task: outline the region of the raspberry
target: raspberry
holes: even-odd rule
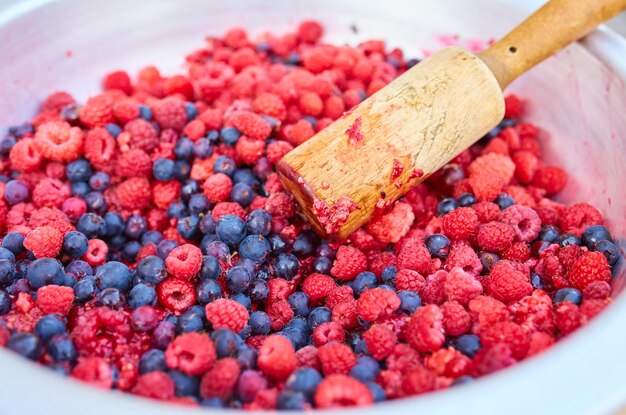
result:
[[[99,95],[94,97],[89,98],[80,111],[80,120],[87,128],[102,127],[109,123],[114,123],[113,108],[114,101],[109,95]]]
[[[170,128],[179,131],[183,129],[187,121],[187,116],[184,102],[176,98],[165,98],[157,103],[154,108],[154,118],[161,126],[164,129]]]
[[[515,237],[515,232],[513,228],[506,224],[494,221],[480,226],[477,236],[477,242],[480,247],[488,251],[499,252],[509,247],[512,243]]]
[[[59,112],[65,107],[72,104],[75,104],[76,102],[72,95],[64,91],[59,91],[51,94],[45,99],[42,105],[42,111],[47,112]]]
[[[393,371],[406,372],[412,370],[415,366],[420,365],[422,360],[420,354],[408,344],[402,343],[397,343],[394,347],[391,353],[387,357],[385,361],[387,368]]]
[[[326,377],[320,384],[317,389],[314,396],[314,400],[316,407],[321,409],[356,406],[365,406],[373,404],[373,397],[371,391],[364,385],[355,379],[345,375],[335,374]]]
[[[396,266],[397,261],[396,256],[391,252],[386,251],[382,252],[377,252],[371,253],[368,257],[369,268],[377,277],[381,278],[383,272],[385,268],[392,266]]]
[[[255,112],[259,114],[263,114],[274,118],[281,122],[285,120],[286,116],[286,108],[284,103],[280,97],[274,94],[270,93],[262,93],[256,97],[252,104],[252,108]]]
[[[157,292],[159,303],[161,304],[169,310],[176,313],[181,313],[196,303],[196,297],[195,288],[193,284],[187,281],[172,277],[167,278],[157,285]]]
[[[444,284],[445,295],[449,301],[455,301],[464,306],[468,304],[470,300],[482,294],[483,288],[480,282],[471,274],[458,267],[454,267],[449,271]]]
[[[192,100],[194,95],[193,86],[189,80],[184,76],[180,75],[176,75],[166,79],[164,86],[166,95],[170,95],[179,94],[184,96],[188,100]]]
[[[38,207],[51,207],[60,208],[63,204],[64,201],[70,197],[70,189],[68,185],[57,179],[45,178],[37,183],[34,188],[32,194],[33,203]]]
[[[495,177],[501,180],[502,185],[510,182],[513,177],[515,170],[515,165],[508,156],[492,153],[487,154],[476,158],[468,167],[468,172],[470,177],[477,175]]]
[[[532,181],[533,185],[545,190],[548,195],[553,195],[558,193],[566,186],[568,178],[566,173],[562,168],[555,166],[546,166],[538,169]]]
[[[453,336],[458,336],[466,333],[470,330],[472,323],[471,317],[462,305],[455,301],[449,301],[441,304],[441,311],[443,315],[443,327],[446,335]]]
[[[501,222],[510,225],[514,231],[517,241],[530,242],[536,239],[541,228],[541,220],[536,212],[532,208],[516,205],[512,205],[502,211],[501,218],[500,217]]]
[[[375,237],[381,241],[387,243],[396,243],[407,234],[415,218],[415,216],[410,205],[402,202],[398,202],[394,206],[392,210],[388,213],[374,218],[367,223],[366,230]]]
[[[344,342],[345,338],[345,333],[343,327],[336,322],[332,321],[322,323],[316,327],[313,331],[312,339],[316,347],[320,347],[330,342]]]
[[[135,177],[123,181],[116,189],[117,196],[122,207],[129,210],[142,210],[148,207],[150,200],[150,182],[144,177]]]
[[[395,284],[397,290],[404,290],[411,291],[417,293],[421,293],[426,283],[424,277],[417,272],[409,269],[403,269],[398,271],[396,275]]]
[[[435,386],[436,377],[434,373],[423,366],[420,365],[413,368],[411,372],[407,373],[402,382],[402,390],[405,395],[416,395],[434,390]]]
[[[53,227],[63,234],[64,234],[74,229],[67,214],[56,208],[49,208],[45,207],[35,210],[30,217],[28,223],[31,228],[35,228],[45,226]],[[70,201],[79,200],[84,206],[84,201],[81,199],[70,198],[65,201],[63,207],[66,208],[66,202]],[[72,217],[77,219],[85,212],[83,211],[78,215]]]
[[[153,371],[140,376],[137,380],[137,384],[133,387],[132,392],[137,395],[153,399],[168,400],[172,399],[174,397],[175,387],[173,380],[165,373],[160,371]]]
[[[77,365],[73,369],[70,375],[74,378],[89,384],[93,386],[105,389],[111,389],[113,385],[113,374],[110,366],[105,359],[97,357],[79,357]]]
[[[321,361],[322,371],[326,377],[333,374],[347,374],[356,363],[356,357],[350,347],[343,343],[333,342],[318,348],[318,357]]]
[[[307,20],[300,23],[298,27],[297,32],[299,38],[301,42],[313,44],[317,43],[323,35],[323,29],[321,25],[317,22],[312,20]]]
[[[372,357],[377,360],[382,360],[392,353],[396,344],[397,340],[395,333],[389,329],[386,325],[380,324],[374,324],[363,334],[363,338]]]
[[[447,278],[448,272],[443,270],[438,270],[426,278],[426,284],[423,291],[421,295],[425,302],[436,304],[440,304],[444,302],[446,298],[444,285]]]
[[[587,300],[584,300],[580,307],[580,310],[585,319],[588,321],[595,317],[607,307],[611,303],[611,299],[591,299]]]
[[[335,305],[332,309],[332,321],[337,323],[341,325],[344,329],[353,329],[358,326],[358,319],[357,321],[358,314],[357,305],[357,301],[351,298],[349,298]]]
[[[523,111],[523,102],[520,98],[513,94],[509,94],[504,98],[505,108],[505,118],[510,118],[517,119],[522,115]]]
[[[293,149],[292,145],[285,141],[278,140],[274,142],[269,144],[268,144],[266,152],[267,152],[267,157],[269,161],[275,164],[283,158],[287,153]]]
[[[433,304],[430,304],[425,306],[418,308],[411,317],[408,324],[405,328],[404,336],[409,344],[418,351],[423,353],[435,351],[441,347],[445,340],[445,336],[443,332],[443,315],[439,307]]]
[[[37,169],[41,163],[42,157],[33,139],[29,138],[23,138],[12,147],[9,154],[10,161],[13,168],[19,171],[24,172],[31,171]]]
[[[358,316],[362,319],[369,322],[373,322],[385,317],[392,315],[400,306],[400,299],[394,292],[380,288],[367,289],[362,293],[357,302],[357,308]]]
[[[310,367],[317,370],[318,372],[321,371],[321,365],[317,356],[318,350],[316,346],[309,345],[300,349],[296,352],[296,356],[298,360],[301,367]]]
[[[108,247],[105,242],[99,239],[92,239],[88,241],[88,248],[86,252],[81,259],[85,261],[93,267],[94,266],[102,265],[106,261],[106,257],[108,252]]]
[[[381,250],[385,248],[387,244],[381,241],[370,234],[363,228],[359,228],[349,236],[354,246],[364,252],[372,251],[376,252]]]
[[[169,344],[165,352],[165,357],[167,365],[170,369],[176,369],[189,375],[199,375],[205,373],[215,364],[216,358],[216,350],[214,344],[208,336],[195,332],[189,332],[181,335]]]
[[[271,135],[271,127],[263,118],[258,115],[251,112],[243,111],[238,111],[229,118],[229,123],[231,124],[245,135],[254,140],[265,140]]]
[[[338,96],[332,95],[325,100],[324,103],[323,115],[332,121],[338,119],[346,111],[346,107],[342,98]],[[319,132],[321,130],[319,121],[317,127]]]
[[[253,164],[257,162],[263,155],[265,147],[265,142],[260,140],[255,140],[251,139],[245,136],[240,137],[235,146],[236,150],[238,159],[244,163],[249,164]]]
[[[270,318],[271,322],[271,329],[275,331],[281,330],[294,316],[294,312],[289,303],[284,300],[271,303],[267,308],[266,311]]]
[[[230,196],[230,192],[232,188],[232,182],[230,178],[223,173],[217,173],[207,178],[202,187],[204,193],[207,197],[211,203],[223,202],[228,200]]]
[[[529,276],[519,271],[510,261],[502,260],[493,266],[487,281],[486,288],[488,293],[498,300],[505,302],[517,301],[527,295],[530,295],[533,289],[530,283]]]
[[[310,302],[312,304],[317,304],[326,298],[331,291],[337,286],[331,276],[322,274],[314,273],[304,279],[303,283],[301,288],[303,292],[309,296]]]
[[[352,281],[358,274],[367,270],[367,259],[364,253],[352,246],[346,245],[342,245],[337,249],[336,257],[331,270],[331,275],[341,281]]]
[[[514,357],[519,360],[526,356],[530,344],[530,340],[526,331],[520,326],[512,322],[506,321],[483,327],[481,325],[479,334],[483,347],[489,348],[499,343],[502,343],[508,345]]]
[[[224,299],[218,299],[206,305],[206,315],[207,319],[211,324],[214,330],[222,328],[226,328],[238,334],[245,327],[248,322],[249,316],[248,312],[244,306],[234,300]]]
[[[525,262],[530,258],[531,252],[529,246],[522,242],[515,242],[510,247],[506,249],[501,253],[502,259],[506,259],[512,261],[521,262]]]
[[[286,300],[292,292],[292,286],[287,280],[279,278],[275,278],[268,281],[268,288],[269,292],[267,302],[272,303],[278,301]]]
[[[502,178],[497,176],[486,173],[482,173],[479,171],[475,174],[470,175],[469,180],[469,184],[478,201],[492,201],[498,196],[501,191],[504,184]]]
[[[484,148],[481,154],[485,155],[489,153],[494,153],[503,155],[508,156],[510,152],[509,150],[509,146],[505,140],[499,137],[493,137],[489,142]],[[516,159],[513,158],[514,164]],[[517,168],[517,162],[516,165]]]
[[[461,207],[450,212],[442,217],[442,225],[444,233],[452,239],[461,240],[467,239],[475,235],[478,230],[478,216],[472,208],[466,207]]]
[[[128,144],[130,148],[143,150],[149,153],[153,151],[158,146],[159,142],[158,132],[154,126],[146,120],[140,119],[136,119],[127,123],[124,128],[124,131],[130,134],[130,138]],[[118,142],[120,142],[120,136],[118,136]]]
[[[565,210],[561,217],[560,222],[563,232],[568,233],[573,233],[577,235],[581,235],[583,230],[592,225],[600,225],[603,223],[602,214],[594,207],[586,203],[577,203],[565,209]]]
[[[127,72],[121,70],[117,70],[110,73],[105,76],[102,82],[102,90],[108,90],[115,89],[120,90],[127,95],[131,95],[133,90],[130,78]]]
[[[553,337],[547,333],[539,332],[534,332],[531,336],[529,349],[527,355],[528,357],[536,355],[543,351],[548,349],[553,345],[555,341]]]
[[[480,224],[484,224],[490,222],[498,220],[500,216],[501,212],[497,204],[490,202],[482,201],[484,202],[479,202],[473,205],[472,208],[477,214],[478,220]]]
[[[85,158],[86,158],[93,163],[103,163],[112,161],[115,153],[116,143],[115,139],[103,128],[96,128],[91,130],[86,134],[84,148]]]
[[[582,291],[590,284],[597,281],[609,282],[611,278],[611,269],[605,256],[600,252],[587,252],[575,260],[573,264],[567,273],[567,278],[574,288],[576,288]]]
[[[586,285],[583,291],[583,296],[585,300],[598,299],[605,299],[609,297],[611,291],[611,287],[608,282],[604,281],[595,281]]]
[[[425,362],[425,366],[440,376],[444,376],[456,378],[465,374],[472,368],[472,361],[460,352],[452,348],[445,349],[440,349],[431,355],[426,357]]]
[[[451,244],[451,246],[445,265],[445,270],[450,270],[456,267],[461,267],[464,271],[477,276],[482,271],[483,266],[475,251],[471,247],[469,244],[463,241],[456,241]]]
[[[199,247],[189,244],[185,244],[172,250],[165,261],[168,272],[175,277],[189,280],[198,273],[202,265],[202,253]]]
[[[325,48],[317,47],[310,50],[303,54],[303,66],[311,72],[315,74],[320,73],[327,69],[331,68],[333,63],[333,57]]]
[[[427,248],[423,245],[422,241],[414,238],[409,238],[403,242],[402,246],[397,253],[397,267],[400,269],[408,269],[416,271],[423,275],[428,274],[431,256]]]
[[[345,286],[339,286],[330,291],[327,296],[326,301],[326,306],[332,310],[339,304],[343,302],[349,301],[354,299],[353,295],[353,291],[351,287],[343,285]]]
[[[98,307],[88,311],[77,317],[71,335],[73,341],[77,349],[85,353],[91,353],[100,356],[109,356],[117,344],[125,344],[132,335],[132,328],[130,324],[130,319],[127,313],[122,311],[110,309],[106,307]]]
[[[517,360],[512,356],[512,352],[509,346],[503,343],[498,343],[490,348],[484,348],[480,350],[474,358],[475,370],[480,374],[489,374],[513,365],[517,363]]]
[[[171,180],[167,182],[154,182],[152,189],[152,201],[156,207],[165,210],[180,196],[181,184],[178,180]]]
[[[48,285],[40,288],[37,291],[37,297],[35,301],[38,308],[45,314],[58,314],[63,316],[67,315],[72,307],[74,300],[74,292],[71,287],[67,287],[55,285]]]
[[[24,240],[24,247],[31,251],[36,258],[41,258],[45,257],[54,258],[60,253],[63,242],[63,236],[57,229],[47,226],[41,226],[43,227],[38,227],[29,232]]]
[[[283,217],[286,218],[290,218],[294,216],[296,212],[295,204],[291,198],[287,193],[281,192],[270,195],[265,204],[265,209],[273,216]]]
[[[293,346],[289,340],[280,335],[272,335],[267,337],[260,348],[257,362],[259,369],[268,377],[280,381],[284,380],[298,367],[298,361]]]
[[[533,180],[538,169],[539,165],[539,160],[533,153],[529,151],[524,150],[516,152],[513,156],[512,159],[516,166],[515,173],[515,177],[520,183],[525,184],[530,184]]]
[[[35,136],[34,143],[42,156],[50,160],[62,162],[67,162],[75,159],[79,157],[83,148],[83,132],[77,127],[71,127],[67,122],[55,121],[45,123],[38,128]]]
[[[305,119],[301,119],[292,125],[289,133],[287,135],[287,140],[294,146],[298,146],[306,141],[315,135],[315,131],[311,123]]]
[[[313,92],[303,92],[300,97],[299,101],[299,105],[302,112],[305,115],[317,117],[322,113],[324,104],[322,100],[319,95]]]
[[[120,176],[125,178],[140,177],[148,177],[152,170],[152,162],[148,154],[144,151],[140,149],[129,149],[128,151],[121,153],[116,162],[115,169],[115,173]]]
[[[217,361],[213,367],[202,377],[200,384],[200,396],[205,399],[217,397],[224,400],[229,398],[234,392],[235,387],[240,374],[240,369],[239,365],[235,359],[227,357]]]

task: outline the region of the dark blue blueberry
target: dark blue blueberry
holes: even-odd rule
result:
[[[239,253],[242,258],[246,258],[260,264],[264,262],[271,250],[270,243],[262,235],[249,235],[243,239],[239,245]]]
[[[223,173],[230,177],[233,176],[236,169],[236,165],[235,161],[231,158],[223,155],[216,158],[213,167],[213,173]]]
[[[153,331],[152,340],[154,346],[160,349],[166,349],[176,335],[175,324],[169,321],[161,321]]]
[[[246,183],[238,183],[233,186],[230,193],[230,200],[239,204],[244,208],[249,206],[255,198],[256,194],[250,185]]]
[[[76,299],[81,302],[85,302],[91,300],[95,295],[98,291],[98,287],[93,276],[87,276],[76,283],[73,288]]]
[[[272,248],[272,252],[275,254],[283,253],[284,252],[289,248],[289,244],[288,243],[281,235],[277,234],[271,234],[267,236],[268,241],[269,241]]]
[[[6,259],[0,259],[0,286],[5,286],[12,282],[12,281],[16,279],[16,272],[14,262],[10,260]]]
[[[14,281],[6,288],[6,292],[10,295],[16,295],[21,292],[27,293],[31,293],[32,289],[27,279],[23,278]]]
[[[470,193],[464,193],[460,195],[458,199],[458,203],[459,207],[469,207],[477,203],[477,201],[474,195]]]
[[[266,236],[270,233],[272,226],[272,216],[266,210],[262,209],[256,209],[250,212],[246,218],[246,224],[247,232],[252,235],[259,235]]]
[[[401,291],[397,293],[401,301],[400,311],[408,315],[412,315],[417,308],[422,306],[422,302],[420,297],[418,294],[411,291]]]
[[[321,256],[316,258],[313,262],[312,267],[313,272],[323,274],[330,275],[330,271],[333,263],[331,259],[324,257]]]
[[[306,257],[314,253],[319,242],[319,237],[311,231],[304,231],[297,236],[293,244],[292,253],[301,258]]]
[[[180,200],[176,200],[169,205],[166,213],[168,217],[173,218],[180,219],[184,217],[189,215],[189,211],[187,206],[184,202]]]
[[[40,339],[42,343],[47,343],[53,336],[67,333],[65,321],[59,315],[55,314],[49,314],[42,317],[36,324],[34,328],[34,334]]]
[[[466,334],[458,337],[458,338],[451,342],[452,347],[470,358],[474,357],[477,352],[483,347],[478,336],[470,334]]]
[[[91,188],[97,191],[102,191],[108,188],[110,184],[110,178],[108,174],[100,171],[93,174],[89,179],[89,184]]]
[[[221,266],[217,258],[210,256],[204,256],[203,259],[202,266],[200,270],[200,278],[204,280],[205,279],[209,279],[216,280],[220,276],[221,272]]]
[[[594,244],[601,240],[613,241],[611,235],[607,228],[601,225],[593,225],[588,227],[583,231],[581,239],[582,244],[588,248],[592,250]]]
[[[593,250],[602,253],[606,257],[608,262],[611,267],[615,266],[619,260],[621,256],[619,249],[613,242],[606,240],[601,240],[596,242],[593,246]]]
[[[380,367],[377,361],[371,357],[367,356],[358,356],[356,365],[350,370],[349,375],[360,381],[364,383],[367,382],[374,381],[380,372]]]
[[[289,53],[289,54],[285,59],[285,63],[289,65],[296,65],[301,61],[300,56],[296,51]]]
[[[96,282],[100,288],[116,288],[123,292],[128,290],[130,286],[132,277],[128,266],[120,262],[115,261],[111,261],[105,263],[97,268],[95,274]]]
[[[236,359],[242,369],[245,370],[256,369],[257,365],[258,352],[253,348],[247,345],[242,345],[238,347],[236,354]]]
[[[31,360],[35,361],[39,359],[43,353],[43,348],[41,343],[35,335],[28,333],[19,332],[11,335],[6,345],[7,348]]]
[[[172,250],[179,246],[178,242],[175,241],[170,239],[163,239],[157,246],[157,255],[162,259],[166,259],[169,254]]]
[[[199,113],[199,111],[195,104],[191,102],[185,102],[185,110],[187,117],[187,122],[191,121],[197,117]]]
[[[105,128],[110,135],[114,138],[117,138],[119,134],[123,131],[122,128],[117,125],[117,124],[110,123],[105,125]]]
[[[97,294],[97,304],[103,306],[115,309],[123,306],[125,301],[124,297],[117,288],[105,288]]]
[[[559,243],[560,247],[564,247],[570,245],[581,245],[581,240],[578,236],[571,234],[564,234],[559,238]]]
[[[248,289],[248,294],[253,302],[257,303],[261,303],[265,301],[269,294],[269,289],[266,281],[262,279],[256,278],[251,283]]]
[[[164,280],[168,276],[164,260],[162,258],[155,256],[148,256],[139,261],[137,265],[136,270],[138,277],[147,282],[155,285],[159,283]]]
[[[483,267],[482,272],[483,275],[487,275],[495,264],[500,261],[500,257],[497,254],[489,252],[483,251],[479,253],[479,258]]]
[[[210,141],[206,138],[201,138],[196,140],[194,144],[193,153],[194,157],[198,159],[204,159],[208,158],[213,154],[214,150],[213,146]]]
[[[458,207],[458,203],[457,202],[454,198],[448,197],[449,198],[445,198],[440,201],[437,207],[437,215],[439,216],[443,216],[448,213],[454,210]]]
[[[449,252],[450,246],[450,241],[445,235],[441,234],[432,234],[427,237],[425,241],[425,245],[430,252],[431,256],[442,259],[446,258]]]
[[[7,156],[17,141],[15,137],[10,135],[3,137],[0,141],[0,155]]]
[[[376,288],[378,288],[391,291],[395,291],[395,288],[392,286],[385,284],[381,284],[381,285]]]
[[[265,335],[269,333],[270,329],[271,321],[269,317],[265,312],[261,311],[255,311],[250,314],[248,325],[249,324],[253,335]]]
[[[85,195],[91,191],[91,189],[88,184],[89,183],[84,182],[80,181],[82,182],[73,182],[70,187],[71,193],[72,196],[79,197],[83,198]]]
[[[225,127],[220,130],[220,140],[226,145],[231,147],[235,145],[241,136],[241,132],[237,129],[233,127]]]
[[[451,386],[456,386],[464,384],[466,384],[474,382],[475,379],[472,376],[466,375],[462,376],[461,376],[455,379]]]
[[[297,291],[289,295],[290,296],[286,299],[291,306],[293,310],[295,315],[300,316],[307,317],[310,311],[309,304],[309,296],[303,292]]]
[[[228,297],[232,300],[237,302],[242,305],[249,311],[251,310],[252,303],[250,298],[245,294],[241,293],[236,293]]]
[[[209,130],[208,132],[207,130],[206,138],[212,143],[217,143],[217,142],[219,139],[219,132],[216,130]]]
[[[149,106],[143,105],[139,105],[139,117],[149,122],[152,118],[152,111]]]
[[[48,342],[47,347],[47,352],[50,356],[54,362],[75,362],[77,358],[77,352],[75,347],[70,337],[66,335],[59,335],[55,336]]]
[[[314,117],[310,116],[304,116],[303,119],[310,123],[313,128],[315,129],[317,124],[317,120]]]
[[[143,354],[139,359],[138,368],[139,374],[141,375],[155,371],[166,371],[167,367],[164,352],[158,349],[150,349]]]
[[[186,137],[181,137],[176,143],[174,148],[174,152],[176,159],[181,160],[191,160],[193,156],[193,152],[194,144],[190,139]]]
[[[386,399],[386,394],[382,386],[375,382],[367,382],[366,385],[372,394],[375,403],[385,401]]]
[[[226,329],[218,329],[211,333],[211,338],[215,343],[217,354],[219,358],[235,356],[237,350],[239,346],[243,345],[243,340],[236,334],[230,330]]]
[[[216,233],[220,239],[222,241],[231,246],[237,246],[243,239],[246,235],[246,227],[244,221],[236,215],[228,214],[218,219],[216,226]]]
[[[501,193],[501,194],[497,196],[494,202],[496,203],[501,210],[503,210],[515,204],[513,198],[509,195],[505,193]]]
[[[375,274],[369,271],[365,271],[358,274],[353,281],[352,286],[355,296],[360,296],[366,289],[374,288],[378,286],[378,280]]]
[[[273,263],[274,272],[277,277],[289,280],[296,276],[300,266],[299,261],[295,255],[291,254],[281,253],[276,258]]]
[[[5,199],[10,205],[14,205],[18,203],[25,202],[29,199],[29,189],[27,185],[21,181],[16,180],[12,180],[7,183],[4,191],[4,195]]]
[[[226,272],[226,276],[225,278],[227,286],[231,292],[244,292],[249,286],[252,280],[252,276],[250,272],[245,268],[241,266],[234,266]]]
[[[17,232],[8,232],[2,240],[2,247],[7,249],[13,253],[14,255],[18,255],[24,252],[24,247],[23,243],[25,236]]]
[[[196,180],[188,179],[189,180],[185,180],[181,188],[181,197],[183,201],[188,201],[191,196],[201,191],[201,190],[200,186]]]
[[[27,268],[26,273],[26,277],[28,280],[31,287],[36,290],[46,285],[55,283],[63,279],[65,274],[62,265],[58,260],[51,258],[40,258],[30,263]]]
[[[318,371],[309,367],[301,367],[294,371],[287,380],[285,385],[285,389],[296,392],[300,392],[310,399],[312,398],[318,386],[322,382],[322,377]]]
[[[72,182],[86,182],[92,174],[92,169],[90,163],[86,160],[82,159],[78,159],[69,163],[66,167],[66,175],[68,179]]]
[[[152,244],[156,245],[163,240],[163,234],[160,232],[156,230],[147,230],[141,237],[141,241],[142,245],[145,245]]]
[[[215,234],[216,228],[216,223],[211,214],[208,214],[203,216],[199,224],[199,228],[201,232],[208,235],[209,234]]]
[[[551,243],[557,243],[560,237],[560,233],[559,229],[554,226],[550,225],[544,225],[541,229],[538,235],[537,240],[543,241]]]
[[[32,262],[32,260],[27,258],[28,259],[22,259],[15,262],[16,277],[20,278],[24,278],[26,275],[27,268]]]
[[[260,185],[260,181],[259,180],[251,169],[245,168],[240,168],[235,171],[232,179],[234,184],[241,183],[245,183],[249,185],[254,189],[258,189]]]
[[[172,380],[174,384],[175,394],[177,396],[197,396],[199,392],[200,381],[199,377],[195,376],[188,375],[176,370],[171,370],[167,372],[169,376]]]
[[[177,230],[180,235],[184,238],[190,240],[196,239],[200,237],[201,233],[199,229],[200,218],[195,215],[191,215],[193,216],[188,216],[179,220],[177,224]]]
[[[350,338],[349,343],[351,347],[357,355],[369,355],[369,350],[368,352],[367,346],[364,340],[358,334],[354,334],[350,336]]]
[[[93,191],[95,192],[90,192],[86,194],[83,198],[87,206],[88,212],[92,212],[100,214],[104,213],[107,207],[107,204],[103,194],[101,192],[97,192]]]
[[[582,293],[578,290],[574,288],[561,288],[555,292],[553,300],[554,304],[558,304],[563,302],[568,301],[579,306],[582,302],[583,298]]]
[[[322,323],[332,321],[332,313],[330,309],[324,306],[320,306],[315,308],[310,311],[308,318],[308,322],[311,329],[313,329]]]
[[[154,287],[150,285],[142,283],[134,285],[129,294],[129,301],[128,299],[129,307],[133,310],[146,305],[154,306],[156,304],[157,298],[156,292]]]
[[[64,235],[62,247],[64,254],[71,258],[76,259],[80,258],[87,252],[88,248],[88,240],[86,236],[82,233],[77,231],[71,231]]]
[[[159,158],[154,161],[152,168],[153,175],[156,180],[164,182],[171,181],[174,177],[174,166],[175,164],[173,160],[165,158]]]
[[[211,408],[226,408],[226,406],[225,402],[221,399],[216,397],[212,397],[212,398],[203,399],[200,403],[201,408],[202,407]]]
[[[107,229],[106,223],[102,217],[94,213],[84,213],[79,219],[76,225],[76,229],[90,239],[106,235]]]
[[[121,234],[125,228],[125,223],[123,219],[119,214],[112,212],[107,212],[103,217],[104,222],[106,230],[105,235],[110,237]]]
[[[179,181],[184,181],[188,179],[189,179],[191,168],[190,164],[186,161],[182,160],[178,160],[175,162],[174,171],[174,177]]]
[[[203,193],[197,193],[192,195],[189,199],[188,206],[189,209],[192,214],[197,215],[202,213],[206,213],[210,207],[210,203],[208,199]],[[211,215],[205,215],[205,217],[210,217],[213,222],[213,220]]]
[[[382,272],[381,277],[383,282],[391,286],[395,286],[395,281],[397,272],[397,268],[394,266],[390,266],[385,268]]]
[[[146,219],[142,216],[137,214],[132,214],[127,220],[125,226],[124,235],[130,239],[138,240],[146,232],[147,228],[147,223]]]
[[[11,309],[12,305],[11,299],[9,294],[5,291],[1,289],[0,290],[0,316],[7,314]]]
[[[123,244],[121,253],[121,257],[127,261],[134,262],[138,254],[142,247],[142,245],[137,241],[128,241]],[[108,259],[114,260],[118,260],[121,258],[119,257],[112,257]]]
[[[196,306],[189,309],[180,316],[176,322],[176,326],[179,333],[196,332],[201,332],[204,328],[205,311],[203,307]]]
[[[208,256],[212,256],[218,259],[224,260],[230,256],[230,249],[227,244],[223,242],[218,240],[219,241],[214,241],[208,244],[206,248],[206,253]]]
[[[65,272],[69,274],[78,279],[82,278],[89,275],[93,275],[93,270],[89,264],[82,260],[74,260],[65,266]]]
[[[306,397],[302,393],[285,390],[278,395],[277,405],[277,409],[282,410],[301,411],[306,409],[311,406],[308,402]]]
[[[324,257],[333,260],[335,259],[336,253],[328,244],[327,242],[321,242],[318,246],[316,250],[316,254],[321,257]]]
[[[532,287],[534,288],[543,290],[545,286],[541,276],[535,273],[531,273],[530,279]]]
[[[205,279],[198,284],[197,289],[197,299],[199,304],[205,305],[219,298],[221,298],[222,294],[221,286],[213,279]]]

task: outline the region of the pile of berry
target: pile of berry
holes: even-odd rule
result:
[[[303,22],[294,33],[251,40],[243,29],[233,29],[222,38],[208,38],[205,47],[187,56],[188,74],[165,77],[153,66],[141,70],[135,83],[121,70],[104,78],[102,93],[79,105],[68,92],[50,94],[31,123],[11,129],[0,144],[0,345],[69,377],[106,389],[116,389],[151,398],[190,405],[255,409],[300,409],[358,405],[411,396],[466,383],[537,354],[586,323],[610,303],[610,275],[620,256],[598,210],[585,202],[566,206],[548,198],[563,189],[568,176],[561,168],[543,163],[537,128],[520,120],[524,105],[515,95],[506,98],[506,119],[495,130],[345,241],[321,241],[309,228],[272,167],[284,155],[413,65],[398,49],[388,51],[382,41],[369,41],[355,47],[321,44],[322,28],[317,22]]]

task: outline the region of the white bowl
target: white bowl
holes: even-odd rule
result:
[[[29,119],[46,93],[64,88],[82,99],[97,91],[101,75],[114,68],[135,70],[146,64],[158,64],[166,73],[181,69],[184,54],[201,45],[205,34],[219,34],[236,24],[256,33],[263,30],[287,31],[303,18],[317,18],[325,24],[330,42],[356,42],[370,37],[381,38],[416,55],[418,46],[435,47],[434,34],[459,33],[468,38],[500,38],[541,2],[506,0],[399,0],[381,1],[359,0],[223,0],[156,0],[148,1],[24,0],[0,1],[0,128]],[[543,63],[509,88],[529,100],[527,118],[545,129],[543,136],[549,159],[564,166],[572,176],[562,200],[588,201],[602,210],[613,233],[623,249],[626,226],[626,170],[622,167],[626,149],[626,117],[622,114],[626,104],[626,41],[604,28]],[[626,298],[620,296],[600,317],[542,355],[468,385],[415,398],[386,403],[365,409],[324,411],[318,413],[377,414],[384,412],[397,414],[607,414],[626,403]],[[211,410],[179,407],[113,392],[105,392],[56,376],[50,371],[0,349],[0,415],[28,415],[44,413],[48,415],[205,414]],[[619,279],[615,284],[619,292],[625,281]]]

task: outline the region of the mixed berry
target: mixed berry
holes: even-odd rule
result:
[[[187,56],[188,73],[165,77],[153,66],[142,69],[134,81],[122,70],[104,77],[102,93],[80,104],[66,91],[51,94],[31,122],[11,129],[0,144],[0,345],[66,376],[100,387],[186,405],[225,408],[294,410],[366,405],[460,385],[535,356],[589,321],[610,303],[611,279],[621,256],[597,209],[585,202],[566,206],[549,198],[565,188],[567,172],[543,161],[539,129],[523,120],[523,101],[512,94],[506,98],[506,118],[496,129],[343,241],[322,241],[311,229],[278,179],[273,167],[280,158],[418,62],[376,40],[353,47],[320,43],[323,28],[310,20],[288,35],[252,38],[242,29],[229,30],[223,38],[209,37],[204,47]]]

